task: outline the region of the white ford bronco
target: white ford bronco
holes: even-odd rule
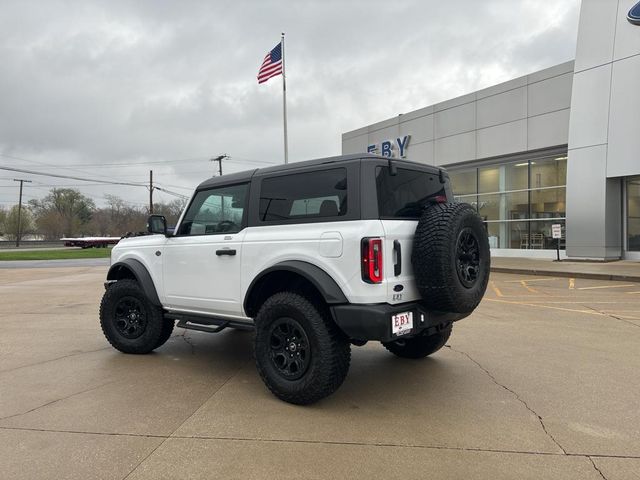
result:
[[[437,167],[365,153],[276,166],[211,178],[199,185],[173,231],[169,233],[163,216],[151,215],[147,235],[123,239],[114,247],[100,310],[100,322],[105,336],[115,348],[125,353],[144,354],[162,346],[170,337],[177,320],[179,327],[209,332],[230,328],[255,330],[254,353],[259,374],[272,393],[288,402],[307,405],[333,393],[343,382],[349,370],[351,345],[363,345],[368,341],[379,341],[396,356],[420,359],[441,349],[451,334],[453,322],[468,316],[480,302],[487,285],[490,263],[488,239],[482,220],[471,205],[454,203],[447,173]]]

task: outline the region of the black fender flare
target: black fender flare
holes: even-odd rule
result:
[[[322,296],[326,303],[331,305],[348,303],[348,300],[337,283],[332,277],[319,267],[307,262],[296,260],[292,260],[279,263],[264,270],[253,279],[246,292],[243,304],[244,310],[247,311],[248,303],[254,288],[265,276],[273,272],[282,271],[292,272],[299,275],[309,281],[318,291]]]
[[[123,269],[131,272],[143,290],[146,296],[153,305],[162,306],[152,279],[146,267],[139,261],[135,259],[126,259],[111,265],[111,266],[107,275],[107,281],[117,280],[124,277],[120,273]]]

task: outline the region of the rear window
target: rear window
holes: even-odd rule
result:
[[[398,168],[396,176],[391,176],[388,167],[376,167],[376,180],[379,218],[419,218],[423,207],[429,203],[431,198],[440,195],[446,195],[444,184],[440,183],[438,175],[422,171]]]
[[[259,217],[261,221],[282,221],[300,219],[311,219],[316,218],[324,220],[345,215],[347,211],[347,171],[344,167],[326,170],[286,175],[264,179],[261,184]]]

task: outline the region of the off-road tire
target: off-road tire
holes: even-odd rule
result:
[[[480,217],[471,205],[460,203],[443,203],[430,206],[426,208],[416,228],[412,254],[412,264],[414,269],[417,287],[425,304],[429,309],[446,312],[469,313],[475,309],[482,299],[487,286],[490,270],[490,252],[487,233]]]
[[[167,323],[164,319],[162,309],[150,302],[137,282],[130,279],[123,279],[109,286],[103,296],[100,307],[100,322],[103,333],[112,346],[123,353],[138,354],[146,354],[158,347],[168,339],[171,333]],[[122,320],[127,311],[135,314],[138,318],[138,323],[127,326],[128,319]]]
[[[441,349],[447,343],[452,331],[452,325],[450,325],[436,334],[426,335],[420,335],[412,338],[396,340],[395,341],[382,344],[387,350],[399,357],[414,359],[419,359],[430,355]]]
[[[264,383],[275,396],[289,403],[301,405],[311,404],[331,394],[343,383],[349,368],[351,351],[349,341],[333,322],[326,306],[312,302],[298,293],[290,292],[281,292],[273,295],[264,302],[255,319],[256,330],[254,348],[254,353],[257,369]],[[287,369],[287,364],[281,365],[283,361],[287,362],[286,356],[297,353],[302,353],[302,349],[308,353],[297,362],[307,363],[305,367]],[[283,339],[289,338],[298,343],[297,351],[284,351],[288,343],[279,341],[281,334]],[[291,333],[285,335],[282,331]]]
[[[157,344],[154,349],[158,348],[165,344],[171,336],[173,332],[175,324],[175,320],[165,319],[164,318],[162,328],[162,332]]]

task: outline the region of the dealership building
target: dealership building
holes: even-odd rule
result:
[[[568,258],[640,260],[640,5],[637,0],[582,0],[575,60],[351,131],[342,134],[342,153],[347,154],[369,151],[444,167],[449,173],[456,199],[472,204],[486,223],[493,255],[555,256],[556,241]],[[562,224],[562,239],[552,239],[552,225]]]

